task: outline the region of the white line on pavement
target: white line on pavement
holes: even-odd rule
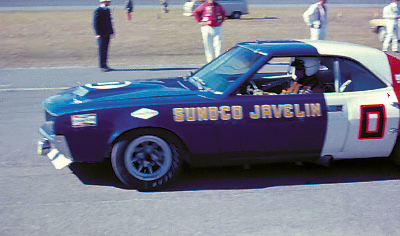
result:
[[[59,87],[57,88],[14,88],[0,89],[0,92],[4,92],[17,91],[38,91],[55,90],[64,90],[70,88],[68,87]]]

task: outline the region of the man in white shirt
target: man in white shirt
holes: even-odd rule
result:
[[[311,40],[324,40],[326,36],[326,30],[328,21],[327,14],[327,8],[325,4],[328,0],[320,0],[320,1],[316,3],[311,5],[303,14],[303,18],[305,22],[310,28]]]
[[[392,51],[398,53],[398,22],[400,18],[399,0],[392,0],[392,3],[383,8],[383,18],[386,19],[386,33],[385,38],[383,44],[383,49],[382,49],[385,53],[388,49],[391,42],[392,44]]]

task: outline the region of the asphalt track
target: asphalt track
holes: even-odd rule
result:
[[[363,159],[336,162],[331,169],[312,165],[298,166],[291,164],[275,164],[255,166],[246,171],[240,167],[185,169],[175,185],[161,192],[143,193],[125,188],[114,175],[108,162],[96,164],[75,164],[61,170],[54,169],[48,159],[35,154],[36,142],[40,138],[37,130],[44,120],[44,114],[39,102],[69,86],[96,82],[119,81],[184,75],[201,65],[124,67],[104,74],[95,67],[0,69],[0,190],[0,227],[2,236],[29,235],[119,235],[230,235],[257,235],[262,236],[275,235],[375,235],[400,236],[400,171],[387,159]]]

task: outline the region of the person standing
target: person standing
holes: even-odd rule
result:
[[[100,0],[100,6],[94,11],[94,15],[93,26],[95,31],[96,37],[98,44],[99,62],[99,66],[101,70],[105,72],[107,71],[111,71],[112,69],[108,67],[107,62],[109,42],[110,42],[110,38],[114,37],[114,32],[112,24],[112,19],[111,12],[109,6],[112,0]]]
[[[127,14],[127,19],[130,20],[131,20],[131,14],[133,11],[133,1],[131,0],[126,0],[125,3],[125,7]]]
[[[392,3],[384,7],[383,12],[383,17],[386,21],[386,33],[385,38],[383,44],[383,49],[382,49],[385,53],[388,49],[391,42],[392,44],[392,51],[398,53],[398,24],[400,17],[399,0],[392,0]]]
[[[166,0],[160,0],[161,8],[161,13],[167,13],[169,12],[168,7],[168,1]]]
[[[207,62],[211,61],[222,53],[222,37],[221,26],[225,19],[226,15],[225,11],[221,5],[216,2],[216,0],[208,0],[193,10],[193,15],[196,20],[201,26],[201,30],[205,52]]]
[[[325,4],[328,0],[320,0],[320,1],[311,5],[303,14],[303,18],[305,22],[310,28],[311,40],[324,40],[326,37],[326,30],[328,22],[327,13],[327,8]]]

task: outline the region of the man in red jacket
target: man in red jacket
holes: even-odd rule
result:
[[[209,62],[220,55],[222,51],[222,39],[221,26],[226,17],[226,14],[222,6],[215,1],[217,0],[208,0],[202,4],[193,11],[193,15],[198,22],[201,26],[201,29],[207,62]]]

